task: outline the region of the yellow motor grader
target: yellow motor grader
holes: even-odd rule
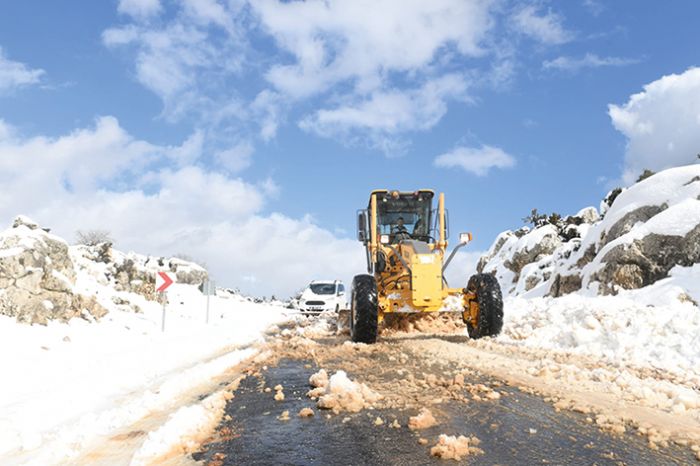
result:
[[[460,312],[471,339],[497,335],[501,330],[503,322],[503,307],[501,289],[495,277],[489,274],[474,274],[463,288],[450,288],[444,273],[457,251],[471,240],[471,233],[460,233],[459,243],[447,258],[448,234],[448,217],[442,192],[438,198],[437,209],[433,208],[434,191],[420,190],[409,192],[374,190],[371,194],[368,207],[357,212],[358,238],[366,247],[367,266],[368,274],[354,276],[352,285],[350,319],[350,331],[353,342],[373,343],[377,340],[379,325],[387,314],[400,313]]]

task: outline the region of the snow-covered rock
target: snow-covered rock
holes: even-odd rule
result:
[[[65,321],[77,316],[97,318],[103,316],[107,311],[91,296],[75,292],[76,275],[73,262],[70,257],[68,243],[42,229],[34,222],[22,216],[15,218],[12,228],[0,233],[0,314],[11,316],[21,322],[46,324],[48,320],[57,319]]]
[[[77,316],[90,320],[102,317],[109,311],[117,308],[140,311],[141,307],[138,303],[144,298],[148,300],[156,300],[154,287],[156,272],[164,270],[174,272],[178,283],[198,284],[207,279],[207,271],[196,264],[176,258],[167,259],[117,251],[108,242],[92,246],[69,246],[67,242],[25,216],[19,216],[12,222],[12,227],[0,233],[0,314],[16,318],[20,322],[45,324],[51,320],[67,321]]]
[[[601,204],[602,217],[594,207],[588,207],[553,224],[548,223],[531,230],[525,229],[504,232],[499,235],[486,255],[480,259],[478,271],[496,274],[505,295],[530,297],[547,296],[561,296],[576,291],[590,295],[618,294],[622,290],[637,289],[649,286],[669,277],[676,283],[676,293],[679,298],[687,297],[698,303],[700,296],[683,284],[687,281],[674,280],[671,271],[675,270],[677,276],[700,262],[700,164],[669,169],[649,177],[624,190],[612,190]]]

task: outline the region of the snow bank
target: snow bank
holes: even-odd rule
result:
[[[138,303],[141,312],[135,314],[131,306],[115,307],[97,323],[78,318],[65,323],[49,322],[46,326],[19,324],[10,317],[0,315],[0,352],[5,355],[0,362],[0,371],[3,375],[0,400],[0,463],[5,464],[52,464],[79,457],[85,446],[98,437],[129,425],[152,412],[177,407],[182,395],[222,373],[254,353],[243,347],[258,340],[269,325],[286,319],[284,307],[253,303],[239,296],[229,294],[211,298],[210,325],[205,324],[205,298],[194,285],[172,285],[168,293],[165,332],[161,332],[161,305],[130,293],[131,303]],[[115,296],[123,296],[125,292],[112,292]]]
[[[666,304],[652,307],[640,302],[636,293],[627,293],[632,296],[583,297],[573,294],[558,298],[506,298],[505,305],[503,333],[498,337],[499,341],[535,348],[565,350],[576,354],[587,355],[605,359],[615,364],[657,368],[683,376],[690,374],[700,375],[700,310],[691,303],[674,301]]]
[[[155,431],[150,433],[145,441],[133,457],[130,464],[134,466],[148,465],[171,454],[183,455],[196,451],[202,442],[206,439],[222,419],[228,396],[225,391],[220,391],[209,396],[200,403],[181,408],[172,415],[165,424]]]

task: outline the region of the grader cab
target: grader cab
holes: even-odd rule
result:
[[[476,274],[469,279],[464,288],[450,288],[445,277],[445,271],[458,250],[472,240],[470,232],[459,234],[459,243],[446,258],[449,237],[448,220],[444,202],[444,193],[438,196],[437,209],[433,205],[434,192],[430,189],[407,192],[376,190],[371,193],[368,208],[358,211],[358,240],[365,244],[368,273],[355,276],[352,285],[350,319],[351,339],[356,342],[374,343],[385,316],[392,313],[460,312],[471,339],[497,335],[501,331],[503,319],[503,305],[500,287],[494,276],[487,274]]]

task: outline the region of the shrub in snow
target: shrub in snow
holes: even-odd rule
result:
[[[76,243],[80,245],[95,246],[106,243],[110,244],[114,243],[110,233],[105,230],[78,230],[76,233]]]

